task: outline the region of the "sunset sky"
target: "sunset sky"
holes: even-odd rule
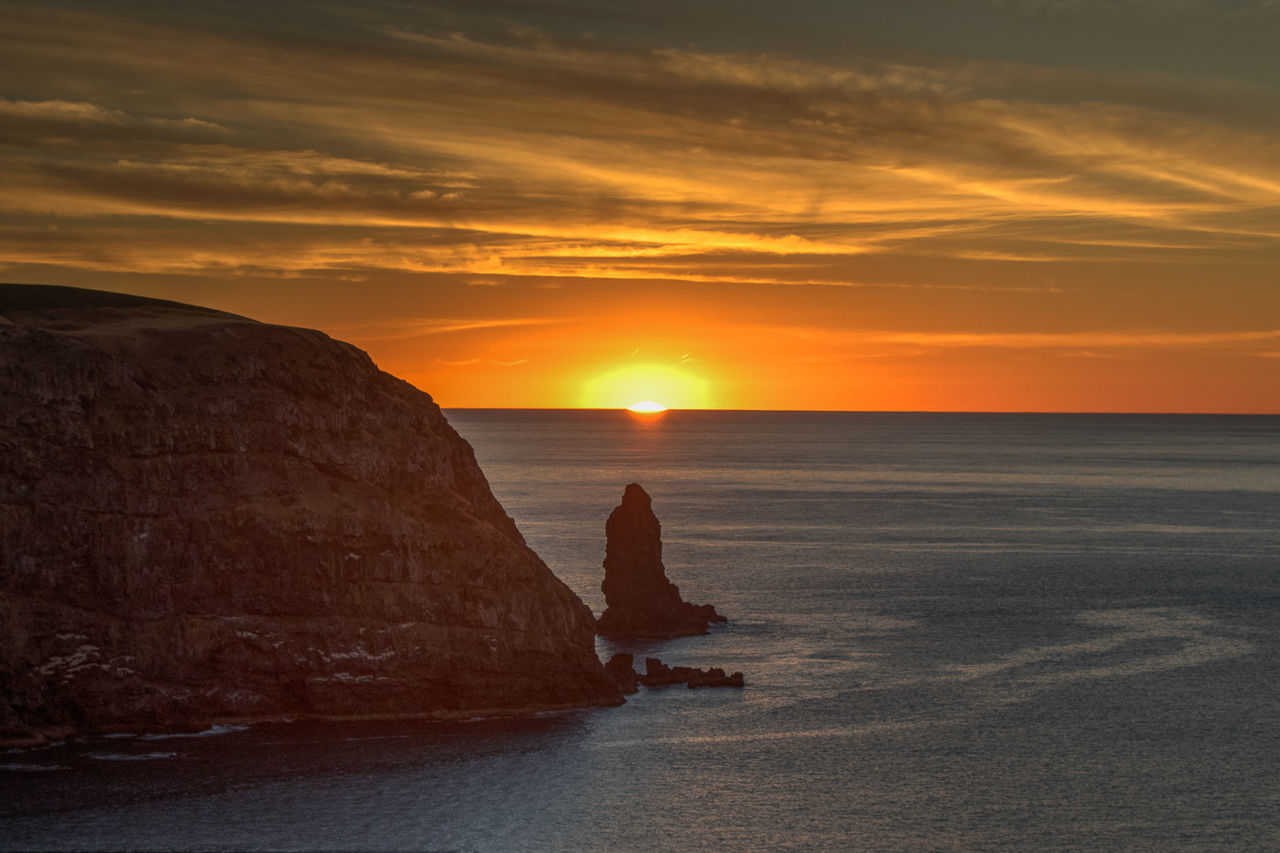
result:
[[[614,407],[649,398],[673,407],[877,410],[1280,412],[1280,0],[899,0],[763,3],[470,0],[455,2],[49,2],[0,4],[0,280],[112,289],[202,304],[278,323],[314,327],[366,349],[382,367],[429,391],[443,407]]]

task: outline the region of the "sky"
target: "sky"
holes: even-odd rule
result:
[[[1280,412],[1280,0],[835,0],[623,3],[588,0],[424,2],[0,2],[0,280],[102,288],[202,304],[270,322],[316,328],[366,349],[378,364],[452,407],[621,407],[647,398],[675,408],[969,411]]]

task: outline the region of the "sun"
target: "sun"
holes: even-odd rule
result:
[[[586,408],[609,409],[628,409],[633,411],[655,413],[669,408],[688,409],[711,408],[707,384],[702,378],[681,366],[654,364],[632,364],[596,375],[584,383],[580,404]]]

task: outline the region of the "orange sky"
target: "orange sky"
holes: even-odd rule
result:
[[[898,3],[743,3],[727,21],[721,3],[655,3],[642,10],[609,3],[263,4],[1,3],[0,62],[0,278],[106,288],[195,302],[279,323],[316,327],[367,349],[382,367],[419,385],[446,407],[624,406],[638,393],[676,407],[889,410],[1280,412],[1280,79],[1269,34],[1280,31],[1280,6],[1265,0],[1156,4],[1125,0],[904,0]]]

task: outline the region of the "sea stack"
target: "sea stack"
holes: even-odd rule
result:
[[[0,285],[0,741],[34,740],[92,731],[203,727],[215,722],[297,718],[454,717],[621,703],[621,696],[596,656],[592,611],[534,554],[492,493],[472,451],[427,394],[377,368],[366,353],[316,331],[276,326],[189,305],[73,288]]]
[[[710,605],[695,605],[682,600],[677,586],[668,580],[663,562],[660,524],[652,509],[651,498],[638,483],[626,485],[620,505],[613,510],[606,523],[605,577],[602,584],[607,606],[597,625],[597,633],[603,636],[624,638],[673,637],[707,633],[709,623],[728,621]]]

